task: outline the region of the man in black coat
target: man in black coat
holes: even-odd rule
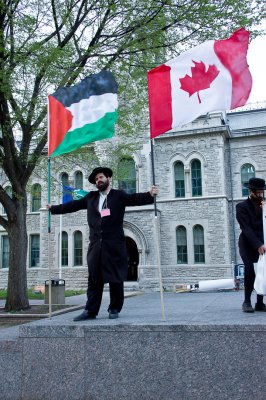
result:
[[[89,176],[89,182],[96,185],[97,191],[92,191],[79,200],[71,201],[67,203],[54,206],[47,205],[52,214],[63,214],[79,211],[77,210],[87,209],[87,219],[90,231],[90,241],[87,256],[87,261],[89,272],[87,295],[87,302],[84,311],[73,320],[77,321],[91,319],[95,319],[99,311],[102,299],[104,283],[109,283],[110,293],[110,303],[108,309],[110,319],[117,318],[122,308],[124,300],[124,291],[123,282],[127,279],[128,267],[128,263],[123,226],[124,215],[126,206],[138,206],[150,204],[154,203],[154,197],[157,193],[157,188],[153,185],[150,192],[144,193],[127,194],[125,191],[111,189],[110,184],[110,179],[112,176],[112,169],[104,167],[96,167]]]
[[[263,234],[262,203],[264,199],[265,181],[259,178],[251,178],[245,186],[249,188],[249,197],[244,201],[236,205],[236,217],[241,229],[241,233],[239,239],[239,252],[244,264],[244,288],[245,298],[241,309],[245,312],[254,312],[254,309],[251,304],[251,295],[254,288],[255,275],[254,264],[258,261],[259,255],[266,252],[266,247],[264,243]],[[266,311],[266,307],[263,301],[263,295],[257,295],[257,302],[255,305],[255,311]]]

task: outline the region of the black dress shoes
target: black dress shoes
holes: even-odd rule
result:
[[[255,306],[255,311],[259,311],[266,312],[266,305],[264,303],[260,304],[261,303],[256,303]]]
[[[110,309],[109,312],[109,319],[117,319],[119,317],[119,313],[118,311],[114,309]]]
[[[248,313],[252,313],[254,312],[254,308],[252,306],[250,302],[244,302],[242,305],[242,311]]]
[[[86,310],[84,310],[81,314],[74,318],[73,321],[80,321],[87,320],[91,320],[96,318],[96,315],[90,313]]]

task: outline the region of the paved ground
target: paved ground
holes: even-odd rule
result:
[[[198,292],[182,293],[165,293],[163,296],[163,301],[165,312],[165,319],[162,318],[162,306],[160,293],[139,293],[127,293],[123,309],[118,320],[109,320],[107,310],[109,299],[109,294],[105,291],[100,312],[96,320],[81,322],[73,322],[73,318],[82,311],[78,310],[49,318],[42,319],[31,323],[36,325],[63,325],[84,324],[103,325],[118,324],[147,325],[160,324],[181,325],[179,324],[192,325],[266,325],[266,313],[258,312],[252,314],[242,313],[241,308],[243,297],[243,291],[226,291],[222,292],[208,292],[202,293]],[[6,328],[0,330],[0,339],[10,339],[18,337],[19,331],[19,325],[14,327]],[[66,303],[74,305],[85,305],[86,295],[84,295],[66,298]],[[255,295],[253,295],[253,305],[255,302]]]

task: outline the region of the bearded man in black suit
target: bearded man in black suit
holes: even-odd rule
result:
[[[127,279],[128,267],[128,262],[123,225],[124,214],[126,206],[138,206],[152,204],[157,193],[157,189],[154,185],[149,192],[129,194],[122,190],[115,190],[110,187],[110,180],[113,173],[111,169],[106,167],[98,167],[93,170],[88,179],[90,183],[95,184],[97,190],[89,192],[86,196],[78,200],[74,200],[63,204],[53,206],[47,205],[52,214],[62,214],[75,212],[83,209],[87,209],[87,219],[90,231],[90,241],[87,256],[87,261],[89,273],[86,305],[84,311],[73,320],[76,321],[95,319],[99,311],[102,299],[104,283],[109,283],[110,295],[110,303],[108,310],[110,319],[117,319],[124,303],[124,291],[123,282]]]
[[[262,205],[264,200],[265,180],[258,178],[251,178],[246,186],[249,190],[249,197],[244,201],[236,205],[236,217],[241,229],[241,233],[239,239],[239,252],[244,264],[244,288],[245,298],[242,307],[242,311],[250,313],[256,311],[266,311],[266,306],[263,302],[263,295],[257,295],[257,301],[254,309],[251,304],[251,295],[254,288],[255,275],[254,264],[258,261],[259,255],[266,252],[266,247],[264,243],[263,232]]]

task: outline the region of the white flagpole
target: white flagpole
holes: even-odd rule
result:
[[[157,262],[158,270],[159,284],[160,290],[161,308],[162,316],[162,320],[165,321],[165,311],[164,307],[163,288],[162,280],[161,267],[161,263],[160,244],[159,223],[157,213],[156,196],[154,196],[154,213],[155,211],[154,221],[156,240],[155,245],[156,243]],[[151,139],[151,157],[152,167],[153,181],[153,185],[155,185],[155,177],[154,160],[153,143],[153,139]]]
[[[63,278],[62,277],[62,214],[60,214],[60,221],[59,230],[60,228],[59,235],[59,279]]]
[[[59,265],[59,279],[63,278],[62,277],[62,214],[60,214],[59,234],[59,261],[58,259]],[[63,189],[62,184],[59,191],[60,192],[60,196],[59,205],[62,201],[63,197]]]
[[[48,294],[49,302],[48,300],[49,306],[49,317],[51,320],[52,312],[52,307],[51,302],[52,304],[51,293],[51,259],[50,255],[51,251],[50,247],[51,241],[51,213],[49,209],[48,214],[48,265],[49,285],[49,296]],[[48,157],[48,204],[50,204],[51,200],[51,168],[50,157]]]
[[[264,241],[264,245],[266,245],[266,203],[265,201],[262,207],[263,213],[263,227]]]

